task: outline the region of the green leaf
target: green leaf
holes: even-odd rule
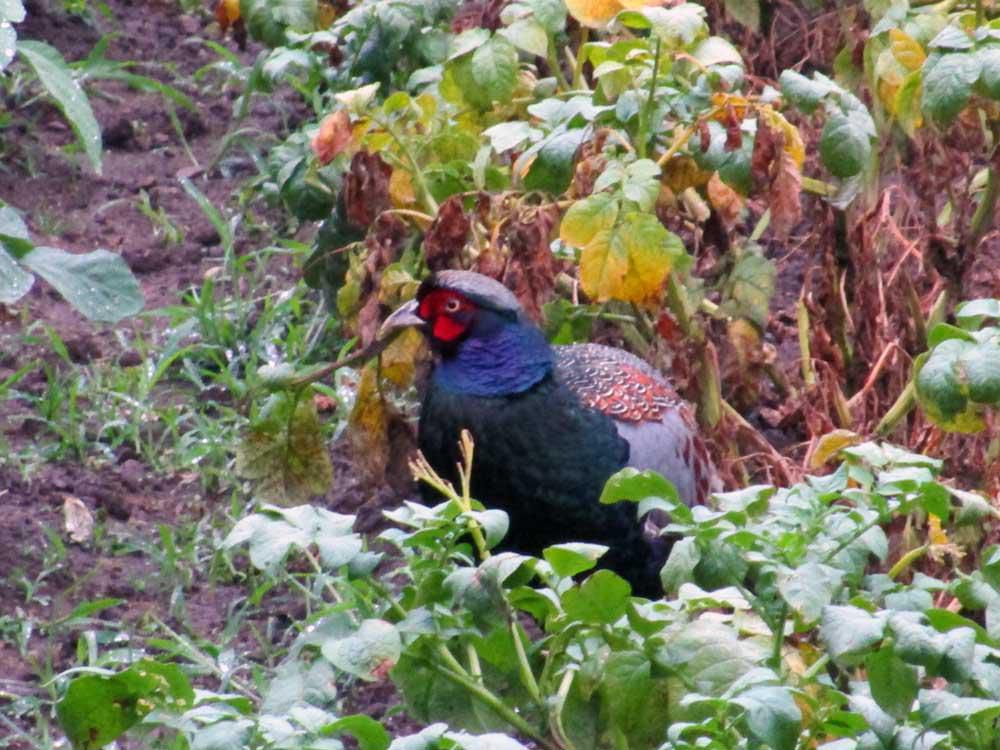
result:
[[[490,40],[490,33],[487,29],[481,28],[474,28],[466,30],[452,38],[448,59],[453,60],[468,54],[474,51],[485,44]]]
[[[868,134],[856,119],[844,113],[834,113],[828,117],[820,136],[820,153],[824,166],[834,175],[841,178],[848,178],[858,174],[862,171],[871,158],[871,140]]]
[[[6,68],[15,57],[17,45],[17,34],[13,27],[8,23],[0,21],[0,73]]]
[[[725,281],[723,289],[724,296],[723,309],[727,314],[748,319],[762,329],[766,328],[771,298],[774,292],[777,268],[774,262],[753,249],[745,249],[737,258],[735,265]]]
[[[251,36],[263,42],[268,46],[273,48],[282,47],[286,41],[286,30],[312,32],[316,27],[317,0],[240,0],[240,14]]]
[[[704,619],[700,619],[664,631],[652,644],[655,648],[653,655],[654,662],[673,672],[681,672],[691,691],[710,696],[720,696],[732,687],[735,682],[752,670],[769,655],[767,647],[760,644],[738,639],[734,628]]]
[[[608,479],[600,498],[601,504],[611,504],[623,501],[638,502],[651,497],[665,500],[672,505],[683,506],[675,487],[671,482],[658,473],[651,470],[642,470],[628,467],[619,471]]]
[[[687,537],[674,543],[670,551],[670,555],[660,572],[660,579],[664,591],[669,594],[676,594],[682,584],[694,581],[694,573],[702,557],[695,538]]]
[[[922,110],[932,120],[940,125],[949,125],[967,104],[972,92],[972,87],[980,76],[980,60],[975,55],[967,53],[949,53],[941,55],[931,55],[923,66],[923,87]]]
[[[138,312],[144,307],[144,296],[137,281],[121,256],[104,249],[98,249],[84,254],[72,254],[57,248],[37,246],[21,258],[21,264],[44,279],[61,293],[74,308],[91,320],[113,323]]]
[[[985,343],[965,349],[960,354],[956,363],[960,378],[967,385],[969,398],[973,401],[985,404],[1000,405],[1000,345]]]
[[[322,730],[323,734],[335,734],[346,733],[352,736],[357,740],[360,750],[385,750],[389,747],[391,740],[390,736],[381,723],[369,716],[356,714],[341,718],[324,726]]]
[[[864,695],[856,694],[850,696],[850,708],[862,716],[878,740],[880,744],[870,743],[865,750],[879,750],[892,747],[898,723],[893,717],[888,714],[872,699]]]
[[[604,665],[599,689],[602,701],[602,709],[607,711],[615,728],[628,737],[628,747],[639,748],[655,747],[662,739],[670,720],[669,711],[663,710],[669,699],[667,681],[652,678],[652,666],[647,656],[638,650],[613,651]]]
[[[916,376],[915,382],[918,400],[929,416],[944,429],[952,431],[973,432],[983,429],[984,424],[979,414],[982,405],[1000,405],[1000,344],[996,343],[995,337],[979,333],[975,335],[965,329],[941,324],[933,329],[935,345],[931,351],[918,357],[915,364]],[[940,340],[945,333],[954,337]],[[966,319],[966,323],[976,319],[974,315]]]
[[[598,570],[579,586],[568,589],[562,596],[562,602],[565,613],[571,619],[593,624],[612,624],[624,616],[631,593],[631,587],[628,582],[609,570]]]
[[[495,35],[488,41],[477,48],[471,55],[458,61],[455,71],[464,97],[471,103],[481,109],[487,109],[495,103],[509,100],[517,86],[518,60],[517,51],[513,44],[503,36]]]
[[[483,131],[483,135],[490,139],[491,146],[499,154],[522,145],[526,141],[540,137],[543,132],[532,127],[529,123],[521,121],[511,121],[497,124]]]
[[[744,64],[741,54],[728,40],[718,36],[712,36],[699,43],[692,53],[693,58],[706,67],[716,65],[733,64],[741,66]]]
[[[874,616],[859,608],[851,606],[826,606],[822,613],[820,629],[820,635],[833,659],[848,664],[856,663],[874,645],[883,639],[886,624],[884,616]]]
[[[966,726],[968,721],[978,719],[992,719],[1000,715],[1000,701],[968,697],[960,697],[946,690],[921,690],[918,696],[921,718],[927,727]]]
[[[267,506],[259,513],[252,514],[240,520],[223,541],[223,546],[228,549],[249,541],[251,563],[260,570],[272,570],[280,563],[291,548],[306,549],[313,545],[318,547],[321,560],[327,569],[335,570],[349,563],[362,552],[363,544],[361,538],[352,531],[354,517],[307,505],[292,508],[282,508]]]
[[[902,720],[908,716],[916,699],[919,686],[917,670],[907,664],[888,647],[885,646],[869,654],[865,662],[872,696],[885,712],[897,719]]]
[[[26,12],[22,0],[0,0],[0,21],[6,21],[12,23],[20,23],[24,21],[26,17]]]
[[[534,56],[545,57],[548,52],[548,35],[542,25],[535,18],[521,18],[498,32],[517,47]]]
[[[725,8],[727,13],[731,16],[739,23],[756,33],[760,30],[761,13],[759,0],[725,0]]]
[[[608,547],[596,544],[576,543],[567,543],[547,547],[543,552],[544,559],[551,565],[555,573],[561,577],[570,577],[593,568],[600,557],[608,551]]]
[[[328,490],[333,478],[332,469],[316,407],[308,390],[303,393],[279,392],[271,395],[237,449],[235,470],[238,476],[257,481],[257,496],[265,502],[287,505],[301,503]]]
[[[991,44],[978,49],[976,54],[980,67],[979,85],[984,94],[995,100],[1000,100],[1000,45]]]
[[[563,32],[566,26],[567,14],[566,6],[562,0],[524,0],[524,4],[531,8],[535,18],[545,29],[549,34],[557,34]]]
[[[923,121],[920,111],[920,107],[922,87],[922,73],[919,69],[907,74],[896,96],[896,118],[905,133],[911,138],[915,137],[916,132]]]
[[[377,619],[365,619],[356,632],[345,637],[336,637],[325,640],[321,648],[323,654],[336,668],[367,681],[383,679],[388,672],[399,660],[402,650],[402,644],[399,633],[391,623]]]
[[[677,48],[687,47],[708,34],[708,28],[705,18],[706,12],[703,6],[693,3],[684,3],[671,8],[666,8],[655,6],[619,13],[617,20],[621,23],[632,28],[651,29],[668,47]]]
[[[987,298],[968,301],[959,305],[955,312],[955,317],[961,327],[967,330],[980,328],[986,319],[1000,320],[1000,299]]]
[[[970,49],[973,45],[973,41],[965,30],[955,25],[947,25],[927,44],[930,49],[941,49],[964,50]]]
[[[600,232],[610,230],[616,222],[620,209],[620,203],[611,193],[596,193],[586,198],[574,202],[564,216],[560,226],[560,239],[565,243],[579,247],[584,247]]]
[[[777,580],[779,592],[793,611],[801,620],[803,625],[810,625],[819,620],[825,607],[829,604],[841,586],[844,575],[843,571],[820,563],[810,562],[794,569],[785,569],[779,572]]]
[[[776,686],[757,686],[732,698],[732,703],[743,707],[746,711],[745,721],[750,734],[759,741],[764,743],[775,750],[795,750],[802,730],[802,715],[788,688]]]
[[[538,151],[524,179],[524,187],[529,190],[539,190],[555,195],[563,193],[568,187],[572,178],[576,153],[585,135],[584,129],[573,129],[551,135],[540,144]]]
[[[23,270],[17,263],[0,244],[0,304],[12,305],[29,291],[34,281],[34,277]]]
[[[473,511],[465,515],[476,521],[483,531],[487,548],[493,548],[505,537],[509,529],[509,518],[507,513],[498,509],[488,509],[484,511]]]
[[[172,713],[182,713],[194,704],[194,692],[179,666],[143,659],[124,671],[111,676],[89,674],[74,678],[70,683],[63,698],[55,705],[60,724],[76,750],[96,750],[112,742],[156,708],[162,708]]]
[[[102,149],[100,128],[84,92],[74,78],[65,61],[56,49],[43,42],[22,40],[18,44],[18,52],[29,64],[66,118],[96,172],[101,173],[101,155]]]
[[[955,326],[945,323],[938,323],[932,328],[928,334],[928,345],[934,347],[943,342],[950,339],[956,339],[973,343],[977,342],[975,336],[968,330],[962,327]]]
[[[826,96],[837,89],[836,85],[822,74],[815,74],[812,80],[797,72],[789,69],[782,72],[779,81],[783,95],[793,104],[805,113],[810,114],[817,108]]]
[[[29,231],[20,214],[17,210],[0,201],[0,246],[4,247],[17,261],[34,248],[34,244],[31,240]]]
[[[935,672],[943,656],[945,644],[938,631],[926,625],[918,613],[904,612],[894,614],[890,620],[890,626],[895,639],[895,653],[907,663],[926,667]]]

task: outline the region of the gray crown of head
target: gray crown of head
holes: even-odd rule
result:
[[[435,287],[455,290],[471,298],[482,305],[490,307],[499,311],[512,312],[519,315],[523,312],[521,306],[514,294],[501,283],[484,275],[470,271],[454,270],[444,270],[436,273],[433,278]]]

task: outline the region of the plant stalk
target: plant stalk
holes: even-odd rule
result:
[[[901,557],[890,569],[887,574],[890,579],[895,580],[909,569],[912,564],[924,556],[931,548],[931,544],[925,544],[911,550]]]
[[[501,699],[484,686],[469,677],[433,663],[428,663],[429,667],[442,676],[465,689],[474,697],[484,704],[519,732],[535,740],[544,750],[562,750],[537,729],[505,704]]]

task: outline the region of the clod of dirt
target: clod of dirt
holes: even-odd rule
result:
[[[122,497],[115,493],[109,492],[99,491],[94,494],[95,505],[100,508],[104,509],[111,518],[120,521],[128,521],[131,515],[130,509],[125,501]]]
[[[118,357],[117,364],[121,367],[125,368],[130,367],[134,367],[142,364],[143,359],[137,351],[133,350],[127,350]]]
[[[201,227],[196,232],[192,238],[195,242],[203,246],[209,246],[218,244],[220,241],[220,237],[217,231],[212,227]]]
[[[122,463],[118,470],[119,474],[124,485],[132,492],[137,492],[142,486],[143,480],[143,476],[146,471],[146,467],[138,461],[133,459],[128,459]]]
[[[104,129],[102,133],[102,139],[104,147],[108,149],[127,150],[131,147],[135,133],[133,124],[130,120],[124,117],[120,117]]]
[[[101,357],[101,350],[97,342],[94,337],[85,334],[77,337],[66,339],[64,343],[71,360],[75,363],[80,364],[85,364]]]

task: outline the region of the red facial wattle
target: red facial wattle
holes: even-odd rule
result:
[[[434,339],[446,343],[454,342],[465,333],[471,321],[471,314],[474,308],[473,304],[461,294],[453,291],[440,289],[432,292],[422,299],[419,306],[418,316],[430,324],[431,332]]]
[[[455,320],[446,314],[442,314],[435,319],[432,328],[432,334],[434,338],[443,342],[452,342],[461,336],[465,331],[467,327],[467,323]]]

